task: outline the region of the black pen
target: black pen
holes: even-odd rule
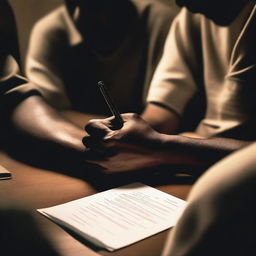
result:
[[[98,84],[98,85],[103,96],[113,116],[115,117],[114,122],[115,120],[113,129],[118,130],[116,129],[121,129],[123,126],[124,121],[123,120],[120,114],[120,113],[115,105],[108,92],[105,86],[103,81],[99,81]]]

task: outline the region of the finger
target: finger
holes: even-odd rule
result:
[[[135,113],[125,113],[121,115],[125,123],[126,122],[132,120],[137,120],[141,119],[140,115],[139,115]]]
[[[86,161],[91,162],[97,162],[95,161],[99,162],[107,160],[106,159],[106,155],[102,152],[97,151],[95,150],[90,149],[86,150],[83,154]]]
[[[107,133],[111,131],[111,128],[110,130],[107,124],[107,121],[103,120],[97,120],[93,119],[92,121],[91,119],[85,127],[85,131],[90,135],[100,138],[104,137]]]
[[[90,136],[87,136],[83,137],[82,141],[85,146],[87,147],[85,148],[91,148],[92,146],[91,147],[92,143],[92,137]]]
[[[102,173],[107,174],[106,169],[101,163],[103,163],[96,160],[86,160],[87,163],[92,164],[95,166],[99,166],[97,167],[100,168]]]
[[[109,169],[105,167],[107,160],[103,159],[86,159],[86,162],[92,164],[96,165],[100,167],[102,172],[108,174],[106,173],[111,173],[107,170]]]
[[[98,121],[103,123],[105,125],[111,130],[117,130],[121,129],[123,125],[122,122],[120,125],[120,120],[114,116],[111,116],[107,118],[102,120],[92,120],[92,122],[98,122]]]
[[[122,128],[124,124],[125,123],[132,120],[135,121],[136,121],[141,118],[140,117],[138,114],[132,113],[124,113],[126,114],[121,114],[121,117],[124,123],[120,123],[119,119],[113,116],[107,119],[104,120],[108,121],[108,125],[109,129],[114,130],[118,130]]]
[[[107,157],[112,156],[115,154],[116,154],[117,150],[116,149],[111,147],[111,144],[109,147],[107,143],[105,146],[104,141],[102,144],[102,141],[96,140],[93,137],[89,136],[85,136],[82,140],[83,144],[86,146],[86,150],[93,150],[95,153],[96,155],[96,152]]]
[[[82,141],[84,145],[85,145],[87,149],[92,149],[92,148],[96,150],[100,150],[102,147],[102,142],[101,144],[102,140],[101,139],[99,140],[98,138],[90,136],[87,136],[83,137]]]

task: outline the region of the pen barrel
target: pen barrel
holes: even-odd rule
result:
[[[103,82],[101,81],[99,82],[98,83],[99,87],[102,94],[112,114],[115,118],[113,124],[113,129],[116,130],[121,129],[123,125],[124,122],[120,114],[120,113],[114,103],[108,92],[105,87]]]

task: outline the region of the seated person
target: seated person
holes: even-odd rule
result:
[[[20,75],[19,68],[16,60],[19,60],[15,19],[10,5],[4,0],[0,1],[0,12],[1,16],[0,21],[0,105],[1,129],[9,128],[1,131],[1,148],[3,145],[3,140],[7,140],[7,145],[14,144],[13,149],[19,148],[21,152],[27,149],[27,138],[38,138],[34,141],[40,141],[44,144],[57,146],[58,148],[68,152],[73,152],[79,156],[85,149],[82,139],[85,134],[84,130],[66,119],[48,105],[44,101],[40,94],[32,83],[28,82],[28,80]],[[16,141],[18,132],[23,133],[19,138],[24,138],[25,143],[19,143]],[[38,146],[32,148],[34,152],[41,148]],[[15,129],[15,133],[10,133],[10,127]]]
[[[97,87],[97,81],[103,80],[108,88],[116,103],[122,112],[134,112],[139,113],[143,110],[148,89],[154,70],[162,54],[162,49],[173,15],[169,7],[154,0],[66,0],[65,4],[51,12],[37,23],[32,31],[26,65],[26,74],[50,105],[58,109],[72,109],[81,112],[109,116],[109,111]]]
[[[192,129],[198,136],[208,138],[212,136],[254,139],[256,134],[254,129],[255,121],[255,101],[254,97],[255,91],[253,84],[255,83],[255,58],[254,35],[255,13],[254,1],[248,1],[244,0],[234,3],[230,1],[218,1],[182,0],[177,2],[186,5],[175,19],[166,41],[163,55],[153,77],[147,100],[149,103],[143,116],[154,127],[160,131],[171,134],[178,132],[182,129],[188,132],[188,127],[184,126],[184,120],[197,121]],[[193,108],[189,105],[197,97],[200,103]],[[224,9],[223,13],[219,13],[219,8]],[[194,10],[201,13],[192,13]],[[199,120],[194,120],[197,116]]]
[[[201,138],[192,138],[180,135],[165,135],[154,132],[150,127],[136,116],[125,115],[126,122],[121,130],[112,132],[110,119],[90,123],[86,129],[93,137],[84,139],[84,143],[91,147],[91,152],[100,150],[101,154],[111,152],[109,157],[90,159],[110,171],[115,172],[154,166],[161,164],[185,166],[185,169],[204,169],[230,153],[243,147],[255,140],[255,112],[256,108],[254,96],[255,68],[256,63],[255,56],[254,38],[255,16],[256,9],[254,1],[241,0],[237,2],[209,0],[184,0],[178,2],[185,5],[188,9],[184,8],[173,23],[171,31],[166,43],[164,53],[154,76],[148,96],[149,105],[142,116],[155,128],[167,133],[175,133],[180,126],[182,113],[185,106],[196,91],[205,92],[207,102],[204,116],[195,131]],[[198,84],[202,77],[204,88]],[[187,9],[200,13],[192,13]]]
[[[197,256],[205,255],[209,256],[224,255],[242,256],[247,255],[256,255],[255,238],[255,231],[256,227],[255,216],[256,212],[255,201],[256,175],[256,161],[255,157],[256,149],[256,145],[254,142],[252,145],[229,156],[210,168],[194,185],[189,195],[187,206],[182,216],[173,230],[171,231],[165,247],[162,256]]]
[[[19,103],[23,101],[26,102],[26,98],[40,98],[38,92],[34,90],[32,84],[28,83],[27,79],[21,76],[19,72],[19,67],[16,61],[19,57],[17,42],[15,19],[11,8],[7,1],[1,0],[0,3],[0,94],[1,116],[6,114],[10,120],[13,118],[17,120],[14,116],[8,116],[12,111],[8,111],[8,107],[15,106],[13,110],[14,111],[19,109]],[[18,207],[16,201],[10,206],[10,202],[6,202],[4,198],[0,198],[1,207],[0,208],[0,233],[1,255],[19,256],[28,255],[36,255],[41,256],[45,255],[52,256],[57,256],[58,254],[43,234],[30,213],[25,210]],[[1,122],[1,128],[5,125]],[[1,134],[4,138],[7,134]],[[22,121],[20,127],[24,124]]]
[[[227,255],[234,255],[238,256],[255,254],[255,207],[254,200],[255,178],[255,144],[245,147],[254,141],[254,111],[255,105],[253,101],[254,63],[253,33],[255,26],[255,1],[243,0],[238,1],[194,0],[180,0],[179,3],[184,5],[194,12],[200,12],[214,21],[211,21],[200,14],[193,14],[184,9],[181,13],[172,29],[173,34],[181,36],[190,35],[192,31],[198,33],[195,41],[180,41],[176,46],[181,50],[185,50],[181,43],[189,45],[194,44],[198,46],[199,41],[209,39],[208,43],[201,49],[203,64],[209,64],[205,80],[211,73],[216,76],[215,69],[220,72],[219,79],[207,80],[209,84],[206,89],[209,95],[213,95],[212,99],[208,98],[207,119],[202,121],[196,131],[204,138],[191,138],[179,135],[168,135],[159,133],[154,130],[143,120],[135,114],[123,114],[124,124],[120,130],[112,130],[113,117],[103,120],[92,120],[86,127],[86,131],[92,136],[84,138],[84,142],[90,149],[87,153],[87,157],[92,162],[103,166],[107,172],[118,172],[162,165],[175,165],[186,166],[185,170],[191,170],[195,167],[201,167],[205,168],[233,152],[237,152],[218,163],[203,175],[194,186],[188,199],[188,205],[168,241],[162,256]],[[182,83],[184,78],[191,78],[195,72],[187,73],[188,69],[194,62],[189,65],[174,66],[173,62],[172,72],[162,72],[165,83],[161,88],[159,84],[159,95],[163,101],[176,92],[175,82],[179,82],[177,88],[185,88],[191,84]],[[169,111],[160,104],[150,104],[151,113],[147,116],[152,123],[156,124],[158,129],[175,133],[180,121],[177,115]],[[216,54],[220,49],[220,42],[225,39],[222,35],[227,35],[224,50],[234,47],[232,54],[223,54]],[[225,65],[215,65],[214,61],[230,64],[227,70],[223,69]],[[172,51],[175,60],[180,60],[179,52]],[[193,31],[189,29],[193,19],[196,26]],[[218,27],[217,23],[223,25],[232,22],[228,27]],[[171,78],[170,74],[174,74],[182,67],[184,72],[179,72]],[[173,98],[177,105],[181,102],[175,93],[177,98]],[[156,74],[164,67],[162,61]],[[184,19],[183,28],[177,21]],[[246,12],[248,18],[240,19]],[[219,38],[214,45],[214,35]],[[170,94],[165,94],[170,84]],[[182,62],[189,60],[184,55]],[[158,92],[153,88],[150,94],[153,98],[153,91]],[[221,76],[225,80],[226,84],[222,84]],[[218,88],[212,90],[214,83]],[[181,35],[175,29],[181,29]],[[244,23],[239,27],[236,23]],[[207,50],[209,55],[203,56]],[[237,38],[236,44],[231,43]],[[192,56],[198,51],[192,51]],[[211,120],[213,125],[206,122]],[[192,89],[196,84],[192,83]],[[164,116],[166,120],[162,122]],[[228,71],[232,72],[225,75]]]

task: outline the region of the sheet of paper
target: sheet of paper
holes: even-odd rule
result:
[[[11,174],[6,168],[1,165],[0,166],[0,180],[11,179]]]
[[[113,189],[87,197],[64,204],[48,208],[38,210],[60,224],[61,223],[75,231],[92,242],[111,251],[126,246],[162,231],[175,225],[185,206],[186,202],[180,199],[140,183],[134,183],[129,185]]]

